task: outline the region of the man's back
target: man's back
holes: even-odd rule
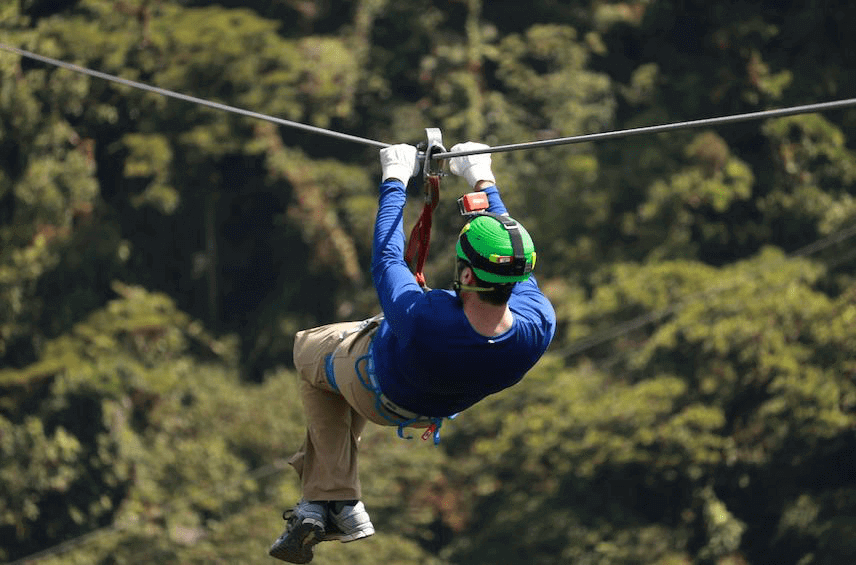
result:
[[[538,288],[534,278],[516,285],[508,304],[513,316],[512,328],[497,336],[484,336],[475,331],[465,315],[460,300],[453,291],[433,290],[417,298],[409,308],[409,314],[397,323],[395,329],[386,321],[377,332],[373,349],[375,367],[382,390],[396,403],[415,412],[428,416],[449,416],[465,409],[487,396],[517,383],[545,352],[555,331],[555,315],[550,304]]]

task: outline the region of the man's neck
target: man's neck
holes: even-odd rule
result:
[[[463,291],[461,297],[464,312],[470,324],[477,333],[489,337],[500,335],[510,329],[513,322],[513,316],[507,304],[501,305],[489,304],[481,300],[472,292]]]

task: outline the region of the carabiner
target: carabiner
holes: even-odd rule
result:
[[[423,169],[423,177],[426,181],[430,176],[440,176],[443,174],[442,169],[444,161],[432,158],[435,153],[447,152],[442,143],[442,134],[439,128],[425,128],[427,142],[426,147],[422,156],[423,160],[422,171]]]

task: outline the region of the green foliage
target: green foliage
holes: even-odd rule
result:
[[[683,168],[666,180],[657,180],[650,186],[647,200],[639,207],[636,232],[640,238],[649,240],[653,249],[652,254],[654,259],[694,256],[699,252],[699,248],[712,240],[724,245],[735,232],[724,220],[711,220],[710,216],[726,216],[730,208],[743,204],[751,195],[754,182],[753,173],[747,164],[730,155],[727,144],[715,133],[707,132],[696,136],[686,148],[685,153],[691,165]],[[669,226],[667,235],[663,239],[662,228],[665,224]]]
[[[495,395],[444,426],[442,448],[397,440],[389,428],[370,428],[362,439],[364,496],[379,534],[359,544],[321,544],[315,563],[537,563],[699,565],[835,565],[854,561],[853,488],[856,322],[852,242],[856,187],[852,110],[692,131],[497,154],[492,159],[506,205],[532,234],[539,253],[538,279],[556,307],[560,327],[551,352],[514,390]],[[81,535],[94,534],[37,561],[64,563],[268,563],[267,546],[280,532],[279,513],[299,497],[299,483],[283,462],[303,441],[302,412],[290,358],[293,332],[304,327],[377,312],[367,272],[378,174],[376,150],[144,92],[0,53],[0,58],[0,487],[0,557],[11,561]],[[418,142],[426,127],[441,127],[447,147],[467,139],[499,145],[843,98],[856,77],[846,56],[854,47],[847,25],[856,15],[848,1],[812,2],[763,10],[753,2],[451,2],[318,2],[32,1],[0,5],[2,41],[94,69],[241,108],[387,142]],[[428,283],[441,287],[451,275],[451,248],[461,222],[452,199],[469,188],[448,176],[435,220]],[[403,218],[408,229],[420,208],[416,199]]]
[[[50,437],[46,435],[42,420],[29,416],[18,426],[6,419],[2,418],[2,450],[4,461],[1,474],[5,495],[2,507],[2,526],[18,528],[17,534],[23,536],[26,521],[35,521],[39,516],[38,500],[42,492],[66,492],[71,484],[80,478],[82,469],[78,462],[81,450],[80,442],[63,428],[57,428]]]
[[[74,235],[80,218],[89,214],[99,194],[92,151],[92,140],[81,137],[59,109],[60,105],[71,108],[79,107],[86,81],[78,78],[61,83],[52,82],[44,71],[36,71],[24,77],[11,58],[4,56],[0,68],[0,154],[4,165],[0,175],[0,198],[3,220],[0,224],[0,330],[0,354],[19,364],[32,361],[33,337],[43,333],[39,323],[43,310],[43,298],[38,288],[40,278],[51,271],[60,261],[62,246]],[[2,18],[6,25],[17,20],[7,8]],[[20,30],[10,36],[20,41],[28,36]]]
[[[765,125],[764,130],[779,161],[775,182],[776,190],[765,196],[759,207],[775,221],[779,221],[784,215],[790,221],[815,226],[818,232],[828,234],[851,224],[856,216],[856,205],[850,189],[856,181],[856,168],[853,151],[847,147],[842,130],[822,116],[808,115],[774,120]]]

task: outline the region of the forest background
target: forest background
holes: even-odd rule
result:
[[[509,209],[530,229],[539,251],[537,278],[556,307],[560,329],[548,354],[515,389],[494,396],[444,426],[441,445],[397,439],[388,427],[367,430],[362,461],[365,500],[379,533],[365,542],[317,546],[316,563],[664,565],[842,565],[856,562],[856,245],[856,109],[494,155],[493,165]],[[296,476],[283,463],[302,441],[302,415],[290,353],[295,330],[375,314],[378,305],[367,273],[379,175],[378,150],[166,98],[0,53],[0,561],[35,563],[273,563],[266,550],[283,526],[279,513],[300,497]],[[392,143],[419,143],[426,127],[441,127],[447,147],[467,139],[497,145],[841,99],[856,96],[856,4],[847,0],[676,0],[483,2],[479,0],[223,0],[3,0],[0,4],[1,42],[112,74],[265,114]],[[444,182],[427,272],[430,286],[443,287],[452,279],[452,243],[461,222],[453,200],[468,190],[460,178]],[[405,218],[409,229],[421,204],[414,196]]]

